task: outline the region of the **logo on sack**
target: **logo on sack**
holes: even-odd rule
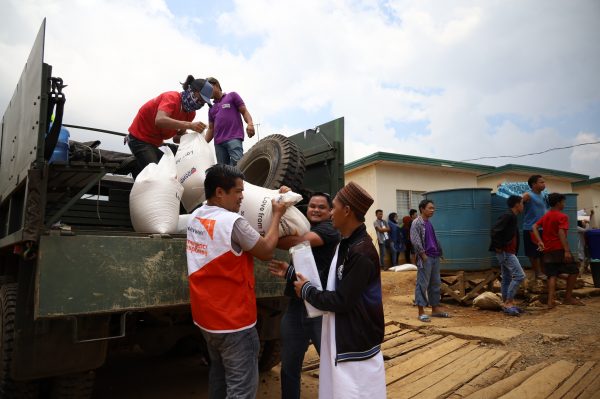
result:
[[[269,199],[268,197],[264,197],[259,210],[257,221],[257,226],[259,231],[263,231],[263,219],[265,215],[266,206]]]
[[[179,164],[182,160],[191,155],[193,155],[194,151],[192,150],[190,150],[183,155],[177,158],[179,159],[176,160],[176,164]]]
[[[196,173],[197,170],[194,166],[193,168],[184,174],[180,179],[180,183],[183,184],[189,177],[195,173]]]
[[[212,241],[213,238],[214,228],[216,221],[217,220],[198,218],[200,217],[196,217],[204,227],[208,233]]]

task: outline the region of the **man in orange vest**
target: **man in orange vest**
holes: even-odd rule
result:
[[[207,200],[206,204],[194,211],[187,228],[187,258],[191,304],[194,323],[199,327],[207,343],[211,364],[209,374],[209,398],[255,398],[258,385],[258,356],[260,344],[255,326],[257,319],[253,256],[263,260],[271,259],[278,241],[278,224],[287,207],[282,203],[272,202],[272,221],[265,236],[261,237],[238,212],[243,198],[243,174],[233,166],[218,164],[207,170],[204,186]]]

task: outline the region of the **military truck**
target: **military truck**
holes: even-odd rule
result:
[[[43,62],[45,27],[44,19],[15,91],[2,119],[0,159],[0,398],[66,397],[83,398],[91,396],[95,368],[101,367],[114,348],[135,348],[151,354],[164,352],[186,339],[202,347],[203,341],[190,316],[184,235],[153,235],[136,233],[131,226],[128,196],[134,180],[118,174],[123,165],[93,156],[95,150],[90,147],[91,159],[49,163],[63,119],[69,119],[63,80],[52,76],[52,66]],[[306,195],[313,191],[335,193],[343,185],[343,136],[344,120],[340,118],[287,138],[280,135],[267,136],[252,147],[238,164],[250,183],[272,188],[285,184]],[[268,369],[279,361],[279,321],[287,302],[283,295],[284,282],[271,276],[264,264],[256,261],[257,327],[262,345],[259,363],[262,370]],[[288,254],[280,250],[276,256],[285,260]],[[51,127],[50,118],[53,113],[55,118]]]

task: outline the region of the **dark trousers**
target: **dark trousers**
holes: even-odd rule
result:
[[[320,352],[321,333],[322,317],[308,318],[306,314],[304,302],[294,297],[290,302],[288,308],[281,321],[281,339],[282,343],[281,358],[281,387],[283,399],[300,399],[301,373],[305,353],[311,340],[317,351]]]
[[[127,139],[129,148],[136,159],[139,167],[140,173],[149,163],[154,163],[158,164],[164,153],[157,147],[152,144],[143,141],[136,138],[131,135],[129,135]],[[179,146],[169,143],[165,143],[172,151],[175,155]],[[137,173],[132,177],[136,178],[138,173]]]
[[[230,333],[211,333],[201,329],[206,342],[211,362],[209,373],[209,399],[237,398],[244,399],[255,399],[258,386],[258,357],[260,345],[258,334],[256,328],[252,327],[244,330]]]

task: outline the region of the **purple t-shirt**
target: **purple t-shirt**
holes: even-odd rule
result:
[[[429,257],[440,257],[440,251],[437,245],[437,241],[436,237],[435,232],[431,223],[427,220],[424,221],[425,229],[425,254]]]
[[[214,140],[215,144],[220,144],[233,139],[244,139],[244,132],[241,115],[238,108],[244,105],[242,98],[235,92],[229,93],[225,93],[219,101],[214,100],[214,105],[210,109],[208,114],[210,122],[214,123]]]

